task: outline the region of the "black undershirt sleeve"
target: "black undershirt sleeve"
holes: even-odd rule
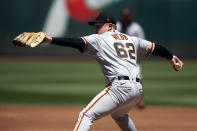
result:
[[[152,53],[152,55],[160,56],[166,58],[167,60],[171,60],[173,56],[173,54],[168,50],[164,47],[160,45],[156,45],[155,43],[155,47]]]
[[[84,40],[81,38],[61,38],[53,37],[52,40],[51,44],[56,44],[57,45],[71,47],[77,49],[82,53],[84,52],[85,44]]]

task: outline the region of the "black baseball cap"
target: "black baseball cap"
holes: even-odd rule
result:
[[[116,25],[116,21],[114,17],[108,13],[106,12],[100,12],[98,16],[97,15],[96,19],[90,20],[88,23],[89,25],[94,26],[96,22],[97,23],[111,23]]]

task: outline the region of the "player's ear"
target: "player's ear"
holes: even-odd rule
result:
[[[111,24],[110,22],[108,25],[108,31],[111,30],[112,30],[113,26],[112,22]]]

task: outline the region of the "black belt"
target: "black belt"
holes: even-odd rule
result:
[[[118,76],[118,80],[129,80],[131,79],[127,76]],[[136,82],[140,82],[140,78],[136,78]]]

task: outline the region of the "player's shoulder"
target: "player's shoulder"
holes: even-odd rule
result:
[[[98,34],[98,37],[102,38],[103,37],[107,37],[114,33],[115,32],[109,31],[103,33],[102,34]]]
[[[94,37],[99,37],[99,34],[90,34],[92,35],[88,35]]]
[[[100,35],[99,37],[99,34],[89,34],[91,35],[84,36],[84,38],[91,39],[99,39]]]

